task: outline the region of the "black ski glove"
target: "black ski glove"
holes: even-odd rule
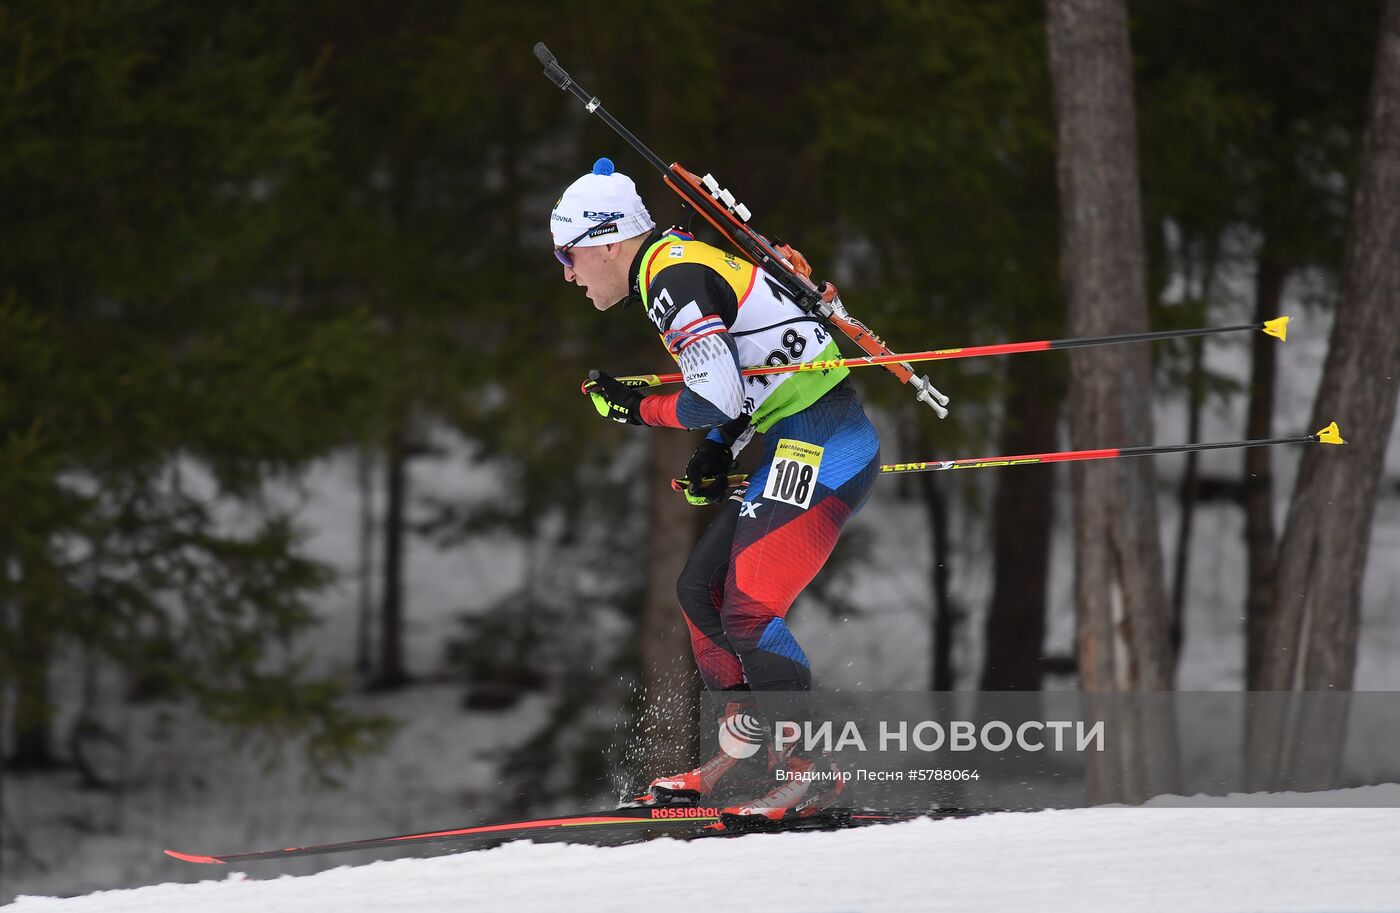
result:
[[[688,484],[685,490],[686,499],[693,505],[702,506],[717,503],[725,497],[728,490],[728,474],[734,463],[730,447],[706,437],[700,444],[687,465],[686,474]]]
[[[589,371],[589,379],[583,386],[583,391],[590,396],[599,414],[616,422],[634,425],[644,425],[641,415],[640,408],[644,395],[633,388],[602,371]]]

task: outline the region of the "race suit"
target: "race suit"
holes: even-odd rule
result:
[[[799,307],[785,288],[756,266],[696,240],[688,232],[672,229],[648,236],[632,265],[632,293],[682,369],[685,387],[676,394],[646,396],[640,410],[646,424],[705,430],[736,453],[756,431],[763,441],[759,468],[742,495],[729,499],[699,539],[678,582],[678,597],[688,623],[695,661],[709,690],[804,691],[811,688],[810,663],[784,621],[793,601],[826,562],[846,521],[865,503],[878,472],[880,441],[841,367],[744,378],[740,366],[822,362],[841,357],[827,327]]]

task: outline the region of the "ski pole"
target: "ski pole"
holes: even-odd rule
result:
[[[746,377],[880,365],[895,362],[915,363],[929,361],[979,357],[1192,337],[1256,330],[1285,341],[1290,317],[1284,316],[1260,323],[1103,336],[1031,341],[933,350],[920,352],[833,359],[803,363],[742,368],[740,374]],[[615,379],[633,386],[658,386],[684,381],[681,373],[659,375],[626,375]]]
[[[772,243],[748,224],[752,212],[710,174],[699,177],[676,163],[667,165],[602,106],[601,100],[584,89],[565,71],[542,41],[533,47],[548,79],[583,102],[586,111],[599,117],[663,174],[664,181],[688,205],[713,225],[732,245],[778,283],[803,311],[814,314],[838,329],[872,357],[893,354],[882,339],[847,311],[832,283],[813,284],[807,262],[786,245]],[[948,398],[938,390],[926,376],[916,375],[908,362],[893,360],[880,363],[889,371],[916,391],[916,398],[929,406],[941,418],[946,418]]]
[[[1055,452],[1034,454],[894,463],[880,466],[880,474],[990,468],[1136,457],[1153,455],[1311,443],[1341,445],[1345,443],[1335,421],[1313,434],[1290,437],[1223,442],[1203,442],[1173,445],[1158,445]],[[748,481],[748,476],[743,473],[727,476],[731,490]],[[676,479],[672,481],[672,490],[681,491],[688,487],[689,479]]]

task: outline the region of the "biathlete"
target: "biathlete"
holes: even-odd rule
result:
[[[585,388],[601,415],[621,423],[707,431],[686,468],[686,496],[694,505],[724,503],[699,539],[677,584],[700,677],[723,711],[722,751],[693,770],[653,780],[650,791],[658,802],[714,802],[730,793],[746,768],[765,759],[764,753],[735,750],[735,738],[757,730],[763,693],[810,691],[810,663],[784,620],[794,600],[825,564],[845,524],[866,501],[879,471],[879,439],[847,377],[846,367],[743,378],[740,366],[803,363],[842,357],[826,325],[798,306],[782,285],[759,268],[674,228],[658,231],[632,181],[603,159],[568,187],[551,212],[551,234],[565,280],[581,286],[598,311],[635,302],[679,365],[685,383],[677,394],[648,394],[597,371]],[[841,781],[820,776],[827,759],[795,750],[779,753],[767,751],[772,789],[724,808],[724,815],[775,820],[812,813],[830,805],[841,791]],[[727,477],[738,453],[756,434],[762,442],[760,466],[745,488],[727,497]]]

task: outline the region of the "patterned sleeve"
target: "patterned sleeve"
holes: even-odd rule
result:
[[[684,263],[665,268],[657,274],[648,291],[652,303],[647,313],[661,333],[668,348],[676,357],[684,378],[684,388],[677,394],[645,397],[641,415],[646,424],[693,429],[710,428],[728,423],[742,415],[742,383],[736,345],[727,328],[735,318],[738,304],[732,288],[709,268],[700,264]]]

